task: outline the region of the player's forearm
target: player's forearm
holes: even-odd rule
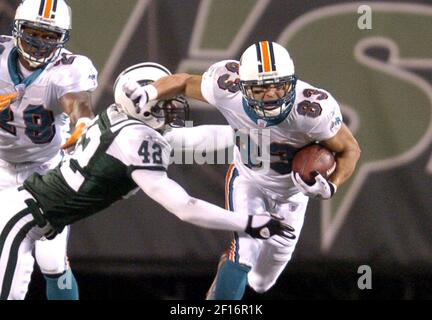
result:
[[[247,225],[248,215],[238,213],[234,214],[217,206],[196,198],[190,197],[187,193],[181,186],[171,179],[167,177],[161,177],[160,172],[145,172],[149,170],[136,170],[131,174],[134,180],[148,196],[160,204],[166,209],[182,220],[205,228],[234,231],[244,231]]]
[[[336,155],[336,159],[337,163],[335,172],[332,175],[329,180],[335,184],[338,188],[349,179],[353,173],[360,156],[360,148],[354,148],[345,151]]]
[[[335,172],[331,176],[329,180],[335,184],[338,187],[345,183],[353,173],[355,169],[357,163],[360,157],[361,152],[360,147],[357,141],[352,134],[348,127],[343,123],[338,133],[334,137],[330,139],[325,141],[321,141],[321,144],[333,151],[336,155],[336,159],[337,163]]]
[[[88,92],[80,92],[76,93],[68,93],[61,97],[59,101],[62,106],[65,113],[69,115],[72,127],[75,126],[76,122],[81,118],[93,118],[94,114],[91,107],[91,94]]]
[[[192,75],[184,73],[180,73],[169,76],[164,77],[151,84],[155,87],[157,91],[157,96],[153,98],[160,100],[171,98],[178,95],[184,95],[187,97],[193,98],[201,101],[206,102],[205,98],[202,96],[201,89],[201,76],[196,75]]]
[[[186,90],[187,80],[191,75],[184,73],[179,74],[175,74],[170,76],[163,77],[151,84],[157,89],[157,100],[167,99],[179,95],[184,95]]]
[[[188,199],[185,198],[178,202],[176,207],[172,206],[170,207],[170,211],[180,218],[181,220],[203,227],[214,229],[233,231],[244,231],[246,227],[248,216],[244,214],[233,213],[205,201],[188,196]]]

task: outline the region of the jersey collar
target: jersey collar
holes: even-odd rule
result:
[[[9,74],[15,86],[20,84],[23,83],[26,87],[28,86],[35,81],[38,76],[44,71],[46,65],[43,66],[37,69],[28,77],[24,79],[23,80],[18,71],[18,52],[17,48],[13,48],[10,53],[8,59],[8,68]]]

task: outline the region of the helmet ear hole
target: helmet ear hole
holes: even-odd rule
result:
[[[152,114],[148,111],[145,111],[143,114],[144,117],[150,117],[151,115]]]

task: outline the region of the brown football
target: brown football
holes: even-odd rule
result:
[[[334,171],[336,167],[336,163],[334,155],[331,151],[324,147],[318,144],[313,144],[302,148],[295,154],[292,163],[292,171],[299,173],[302,180],[308,184],[312,185],[315,181],[315,171],[319,172],[327,180]]]

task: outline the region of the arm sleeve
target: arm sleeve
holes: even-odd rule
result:
[[[174,150],[178,150],[191,151],[196,150],[215,151],[233,147],[234,143],[234,132],[230,125],[202,125],[200,126],[185,128],[175,128],[166,133],[164,136],[167,140]]]
[[[180,185],[173,180],[169,178],[165,172],[145,170],[136,170],[132,172],[132,178],[139,187],[151,198],[160,204],[166,209],[182,220],[189,223],[206,228],[233,231],[245,231],[249,215],[236,212],[235,214],[205,201],[191,197],[188,194]]]

